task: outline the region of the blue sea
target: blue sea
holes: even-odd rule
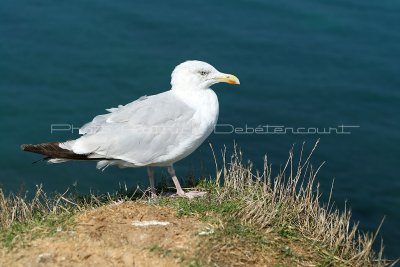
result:
[[[217,152],[225,145],[230,149],[235,141],[241,148],[246,159],[252,160],[257,168],[262,168],[263,157],[267,154],[274,170],[278,172],[293,144],[297,153],[304,141],[307,152],[319,138],[320,142],[311,160],[315,167],[325,162],[318,176],[325,199],[334,180],[333,198],[338,208],[350,207],[362,230],[375,231],[382,220],[386,216],[380,235],[386,246],[386,256],[392,258],[400,256],[400,60],[400,2],[393,0],[300,0],[294,1],[282,0],[160,1],[58,0],[3,0],[0,5],[0,149],[0,184],[7,191],[32,190],[41,183],[48,192],[61,191],[76,184],[81,192],[110,192],[125,182],[128,186],[147,185],[146,171],[142,169],[124,169],[110,168],[103,172],[96,169],[94,162],[71,162],[63,164],[30,164],[41,156],[20,152],[20,144],[72,139],[78,137],[76,128],[112,107],[130,102],[143,95],[156,94],[169,89],[170,73],[176,65],[188,59],[196,59],[209,62],[222,72],[232,73],[240,78],[241,86],[222,84],[213,86],[220,100],[219,134],[214,134],[192,155],[176,164],[178,174],[183,177],[193,174],[211,176],[216,172],[209,142]],[[252,133],[252,128],[267,126],[269,133]],[[157,170],[157,177],[166,176],[166,171]]]

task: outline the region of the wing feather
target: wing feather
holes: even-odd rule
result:
[[[82,137],[73,141],[64,144],[64,147],[68,147],[78,154],[86,154],[90,153],[101,157],[125,160],[139,166],[146,165],[162,161],[167,161],[176,154],[179,154],[178,150],[183,150],[190,145],[188,141],[193,140],[192,131],[193,127],[196,127],[194,117],[195,111],[177,97],[170,91],[156,95],[143,97],[124,106],[110,109],[110,113],[97,116],[90,122],[84,125],[80,130]]]

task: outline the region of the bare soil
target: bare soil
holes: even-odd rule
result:
[[[311,247],[305,247],[300,243],[279,236],[271,232],[263,232],[267,242],[264,246],[245,236],[241,236],[236,233],[227,233],[223,234],[209,233],[210,229],[224,229],[225,225],[210,225],[195,216],[178,216],[175,208],[163,206],[152,205],[138,201],[128,201],[108,205],[75,215],[75,225],[69,229],[60,229],[54,236],[34,239],[28,242],[15,246],[11,249],[0,249],[0,267],[27,266],[31,267],[94,266],[184,266],[314,266],[315,258],[314,252]],[[143,223],[157,224],[144,226]]]
[[[196,253],[195,249],[201,238],[198,234],[206,226],[194,217],[177,217],[176,210],[168,207],[153,206],[138,202],[123,202],[98,208],[79,215],[76,219],[76,226],[73,231],[61,231],[52,237],[33,240],[28,246],[14,248],[10,251],[0,250],[0,266],[129,266],[171,266],[190,265],[192,260],[196,259]],[[169,222],[169,225],[133,226],[132,221],[152,221]]]

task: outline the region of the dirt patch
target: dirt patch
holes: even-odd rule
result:
[[[75,226],[67,230],[61,229],[52,237],[38,238],[28,242],[17,245],[10,250],[0,248],[0,266],[27,266],[31,267],[72,266],[188,266],[313,266],[318,257],[310,246],[306,246],[295,238],[286,238],[269,231],[263,231],[241,224],[240,221],[220,217],[216,214],[208,215],[208,223],[201,221],[195,216],[177,216],[176,208],[150,204],[138,201],[126,201],[112,204],[81,213],[75,216]]]
[[[102,207],[79,215],[76,219],[77,225],[73,231],[60,231],[56,236],[32,241],[27,247],[17,247],[8,252],[4,251],[0,252],[1,257],[0,266],[130,266],[175,266],[186,265],[196,261],[196,248],[202,237],[197,234],[207,226],[194,217],[177,217],[175,208],[156,206],[138,202],[123,202]],[[141,226],[142,221],[152,225]]]

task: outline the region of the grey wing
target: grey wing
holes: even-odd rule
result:
[[[94,134],[98,132],[106,123],[108,119],[109,123],[112,119],[113,120],[122,122],[130,117],[139,109],[143,106],[148,105],[144,101],[148,99],[148,96],[143,96],[138,99],[126,105],[120,105],[116,108],[110,108],[105,110],[111,113],[96,116],[92,121],[85,124],[79,130],[79,134],[85,135],[88,134]],[[150,96],[153,97],[155,96]]]
[[[102,157],[120,159],[130,162],[138,166],[141,166],[169,160],[181,153],[191,142],[192,136],[193,122],[194,110],[187,105],[174,95],[171,91],[160,94],[139,99],[127,105],[111,110],[111,113],[98,116],[93,119],[93,121],[85,125],[79,130],[85,135],[80,138],[73,141],[69,145],[75,153],[82,154],[93,154],[97,157]]]

